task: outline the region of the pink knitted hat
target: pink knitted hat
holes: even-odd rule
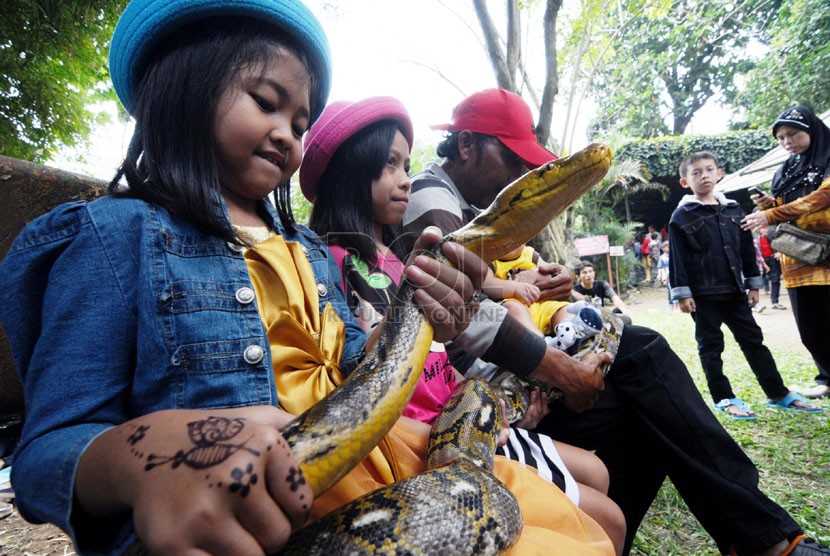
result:
[[[304,139],[304,155],[299,171],[302,194],[312,203],[316,196],[317,186],[331,158],[342,144],[353,135],[370,125],[379,121],[389,119],[396,121],[411,150],[413,143],[413,127],[408,113],[400,101],[392,97],[379,96],[365,99],[357,102],[339,101],[330,103],[324,110],[320,117],[311,127]]]

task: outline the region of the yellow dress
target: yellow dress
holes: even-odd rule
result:
[[[342,381],[339,364],[343,343],[344,325],[330,305],[319,315],[317,287],[311,267],[299,244],[285,241],[281,236],[272,236],[245,251],[245,255],[270,344],[280,406],[291,413],[300,413],[321,399]],[[524,521],[521,537],[508,553],[512,555],[613,555],[614,551],[610,540],[597,523],[571,503],[561,490],[540,478],[536,471],[497,455],[495,473],[518,498]],[[313,503],[312,519],[318,518],[361,495],[423,471],[430,426],[402,417],[384,440],[350,473]]]
[[[538,266],[534,259],[538,259],[535,251],[531,246],[526,246],[517,258],[509,260],[505,259],[493,261],[492,266],[495,277],[504,280],[512,279],[513,271],[532,270]],[[571,303],[564,301],[549,300],[532,303],[528,308],[531,318],[536,326],[543,334],[548,335],[553,334],[553,318],[560,309],[566,307]]]

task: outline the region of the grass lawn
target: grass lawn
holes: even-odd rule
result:
[[[734,390],[760,415],[756,421],[734,421],[718,413],[718,419],[759,468],[761,489],[790,513],[809,535],[826,544],[830,544],[830,402],[824,401],[825,413],[816,415],[770,410],[765,407],[765,397],[736,343],[727,330],[724,365]],[[719,554],[715,544],[690,512],[671,484],[667,480],[638,533],[632,554],[643,555],[713,556]],[[668,311],[648,311],[637,315],[637,324],[661,331],[686,364],[706,400],[710,399],[697,354],[692,319],[677,318]],[[811,385],[816,370],[811,360],[797,353],[777,348],[770,348],[787,385]]]

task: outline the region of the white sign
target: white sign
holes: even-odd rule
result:
[[[609,252],[610,256],[617,257],[625,256],[624,255],[624,246],[620,245],[616,246],[610,246],[610,250]]]
[[[600,235],[583,238],[578,238],[573,241],[580,257],[609,253],[609,243],[607,235]]]

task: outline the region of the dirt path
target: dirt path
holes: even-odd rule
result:
[[[789,306],[789,300],[785,293],[782,293],[778,302],[787,307],[786,311],[772,309],[769,296],[761,292],[760,302],[767,307],[762,313],[755,313],[755,320],[763,330],[765,343],[770,346],[786,349],[809,358],[809,353],[801,342],[792,312]],[[656,288],[642,287],[639,294],[633,293],[626,302],[630,305],[632,314],[636,323],[636,314],[641,311],[669,311],[666,288]],[[677,311],[677,318],[689,318],[688,316]]]

